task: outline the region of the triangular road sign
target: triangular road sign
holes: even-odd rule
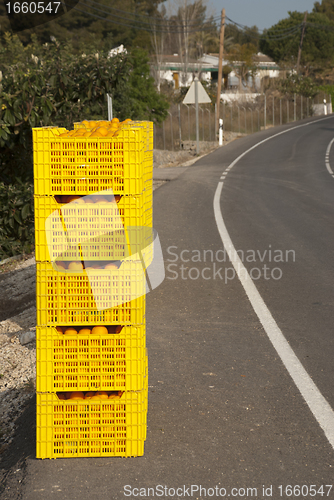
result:
[[[197,81],[198,89],[198,104],[211,103],[211,100],[200,81]],[[183,101],[183,104],[195,104],[195,81],[193,81]]]

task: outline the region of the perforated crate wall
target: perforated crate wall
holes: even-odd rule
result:
[[[143,455],[146,432],[147,413],[146,409],[147,401],[147,390],[136,392],[124,392],[120,398],[116,399],[86,400],[60,400],[56,394],[49,394],[37,393],[36,446],[36,458],[89,457],[118,456],[125,457]]]
[[[94,137],[58,137],[65,129],[47,128],[33,128],[34,159],[34,191],[36,195],[63,195],[70,194],[85,195],[112,188],[114,194],[140,194],[144,189],[144,182],[152,176],[152,166],[144,161],[145,141],[145,135],[142,127],[129,126],[121,129],[116,138]]]
[[[152,228],[152,207],[147,210],[148,205],[152,205],[149,193],[144,192],[139,196],[122,196],[118,203],[114,202],[89,203],[90,198],[86,196],[80,199],[81,203],[74,201],[70,203],[58,203],[53,196],[34,196],[35,216],[35,249],[36,261],[54,261],[58,259],[65,261],[86,260],[121,260],[142,251],[153,242],[152,233],[148,228]]]
[[[36,370],[37,374],[36,381],[36,392],[79,391],[93,391],[140,390],[144,389],[144,379],[147,375],[145,325],[123,327],[120,333],[112,333],[104,335],[90,334],[62,334],[52,327],[37,327],[36,336],[36,351],[37,359]]]
[[[145,149],[148,151],[153,151],[153,133],[154,131],[153,126],[154,128],[153,122],[147,121],[132,121],[126,124],[122,124],[121,126],[129,126],[127,127],[139,126],[143,127],[143,128],[145,132]],[[73,125],[74,130],[80,129],[81,128],[85,128],[90,131],[91,127],[86,124],[82,124],[82,122],[75,122]],[[103,120],[95,122],[95,126],[98,126]]]
[[[144,324],[145,307],[146,278],[141,262],[124,262],[118,270],[104,270],[94,269],[87,272],[56,271],[50,263],[36,263],[36,284],[37,322],[38,326],[66,325],[70,324],[79,325],[114,324],[121,325]],[[118,304],[113,307],[112,304]]]

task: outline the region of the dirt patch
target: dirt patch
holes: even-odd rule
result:
[[[36,357],[35,340],[26,345],[21,345],[18,335],[35,329],[36,322],[35,289],[35,258],[31,255],[20,260],[9,261],[0,267],[0,282],[1,290],[0,313],[0,462],[2,458],[2,454],[7,448],[12,440],[16,426],[16,420],[21,414],[26,402],[31,396],[35,390],[36,364]]]
[[[160,168],[177,166],[190,160],[198,158],[204,154],[207,154],[219,147],[217,142],[203,141],[199,141],[199,155],[197,155],[196,148],[197,150],[196,141],[183,141],[181,145],[181,149],[173,151],[165,150],[159,150],[155,149],[153,152],[154,167]],[[239,134],[232,132],[225,132],[224,145],[225,145],[241,136]]]

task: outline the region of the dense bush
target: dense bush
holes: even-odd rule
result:
[[[149,75],[148,57],[144,51],[136,49],[131,53],[122,53],[110,58],[108,52],[81,53],[79,57],[68,45],[60,44],[56,41],[39,46],[36,41],[29,47],[24,47],[17,42],[17,38],[6,35],[6,47],[0,46],[0,55],[17,54],[11,65],[0,62],[0,258],[30,251],[33,245],[33,161],[32,128],[44,126],[61,126],[72,130],[74,122],[86,119],[92,120],[107,119],[107,94],[112,95],[114,116],[122,120],[129,118],[136,120],[146,119],[161,122],[167,115],[168,104],[165,98],[156,91],[153,78]],[[8,61],[8,57],[3,57],[2,61]]]
[[[0,181],[0,259],[10,256],[31,252],[34,244],[34,227],[33,204],[33,186],[31,183],[23,182],[18,179],[15,185],[6,185]]]
[[[112,95],[114,116],[122,120],[129,118],[137,120],[147,119],[160,122],[167,116],[168,103],[157,91],[149,74],[148,56],[141,50],[134,50],[132,54],[122,53],[110,58],[108,52],[75,55],[70,46],[60,44],[55,41],[38,48],[39,57],[31,53],[22,63],[22,59],[14,65],[0,65],[0,148],[0,181],[7,183],[14,183],[17,177],[27,180],[32,180],[32,139],[31,128],[52,125],[63,126],[71,130],[74,121],[103,119],[107,119],[107,94]],[[9,49],[14,43],[14,39],[8,38]]]

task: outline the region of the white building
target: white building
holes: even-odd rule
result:
[[[186,86],[190,86],[196,74],[200,72],[200,80],[210,82],[217,82],[218,78],[218,72],[219,54],[205,54],[198,60],[189,59],[187,66],[184,60],[177,54],[172,55],[165,55],[160,57],[158,64],[156,56],[152,64],[158,76],[157,80],[162,81],[167,81],[173,84],[175,88]],[[257,68],[254,83],[251,77],[246,87],[240,80],[235,69],[243,63],[239,61],[231,61],[223,57],[223,66],[228,66],[232,69],[222,87],[228,91],[237,91],[247,93],[251,87],[258,92],[261,90],[261,83],[264,78],[276,78],[280,76],[280,68],[271,58],[259,52],[254,58],[254,64]]]

